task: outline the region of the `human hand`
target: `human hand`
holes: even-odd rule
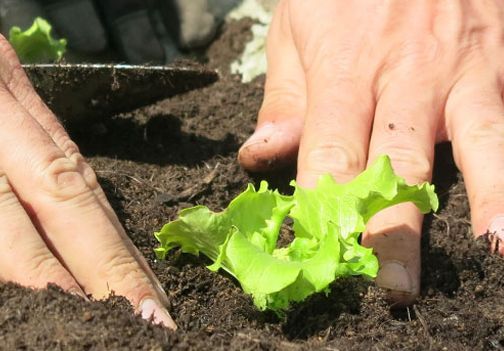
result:
[[[10,281],[34,288],[44,288],[49,283],[55,283],[65,290],[84,297],[89,294],[98,299],[106,297],[112,292],[128,298],[137,312],[147,319],[152,317],[154,322],[175,329],[175,324],[165,308],[167,297],[145,260],[127,236],[98,183],[95,174],[56,118],[36,94],[26,76],[12,48],[4,37],[0,36],[0,155],[0,282]]]
[[[194,0],[190,1],[178,0],[129,0],[125,1],[105,0],[96,1],[92,0],[0,0],[0,21],[4,35],[15,25],[25,29],[29,27],[35,17],[40,16],[48,19],[53,25],[59,35],[67,39],[69,48],[80,54],[100,54],[110,46],[114,47],[129,63],[162,63],[169,62],[180,55],[178,49],[192,49],[207,44],[215,34],[218,22],[208,7],[207,0]]]
[[[269,33],[267,46],[268,66],[264,100],[259,115],[256,131],[240,150],[239,160],[244,167],[253,171],[264,171],[298,158],[297,180],[300,185],[312,187],[321,174],[329,172],[340,182],[349,181],[381,154],[390,155],[395,171],[411,184],[431,180],[435,142],[452,141],[455,162],[463,174],[470,204],[473,231],[477,237],[488,231],[493,233],[492,249],[504,255],[504,109],[502,97],[504,73],[504,0],[458,2],[438,0],[386,1],[362,1],[322,0],[315,3],[298,0],[282,0],[277,7]],[[376,283],[389,291],[390,298],[398,305],[411,304],[420,292],[420,239],[422,216],[412,204],[402,204],[380,213],[370,220],[362,244],[373,247],[381,263]]]

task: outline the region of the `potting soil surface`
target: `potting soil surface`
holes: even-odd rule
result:
[[[252,133],[263,92],[264,77],[243,85],[238,77],[228,74],[228,65],[241,51],[249,32],[250,21],[243,20],[225,25],[219,38],[207,51],[209,66],[220,70],[223,78],[211,86],[166,100],[143,109],[105,120],[102,124],[71,132],[95,171],[111,203],[132,239],[146,257],[168,293],[171,302],[168,307],[179,328],[177,333],[152,325],[135,315],[125,299],[115,296],[105,301],[86,302],[52,287],[47,290],[34,291],[11,284],[0,285],[0,349],[5,350],[134,350],[484,350],[504,350],[504,259],[489,253],[485,240],[474,240],[471,232],[468,203],[463,181],[455,168],[448,145],[437,147],[435,181],[442,206],[437,213],[426,217],[422,242],[422,283],[421,296],[417,305],[391,312],[382,292],[373,283],[360,278],[342,279],[333,284],[331,294],[314,296],[304,303],[296,305],[282,318],[258,311],[233,278],[221,273],[213,273],[204,267],[209,261],[175,251],[166,261],[157,261],[152,250],[157,244],[152,234],[166,222],[174,219],[180,209],[202,203],[215,210],[220,210],[249,183],[264,178],[283,191],[288,191],[288,181],[296,175],[291,168],[277,174],[251,175],[242,170],[236,160],[238,147]]]

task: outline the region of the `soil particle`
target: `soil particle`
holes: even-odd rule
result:
[[[467,198],[462,177],[456,171],[449,146],[443,145],[437,149],[435,180],[441,202],[439,213],[426,217],[422,243],[422,291],[417,305],[391,313],[381,291],[370,282],[357,278],[340,279],[332,287],[332,294],[312,296],[307,302],[295,306],[282,318],[258,311],[232,278],[224,273],[214,274],[204,267],[209,262],[203,257],[198,258],[175,251],[164,261],[157,261],[151,249],[156,246],[152,233],[174,217],[181,208],[203,203],[214,210],[223,209],[233,197],[243,190],[248,182],[256,182],[258,178],[244,172],[236,162],[238,147],[253,130],[256,115],[261,103],[263,78],[248,84],[240,84],[238,77],[222,72],[222,79],[214,85],[169,99],[144,109],[109,119],[104,122],[105,132],[97,134],[74,130],[73,136],[95,170],[108,197],[131,238],[148,260],[171,299],[169,309],[180,328],[176,333],[151,325],[135,315],[125,299],[113,297],[105,301],[86,302],[51,286],[48,290],[34,291],[10,284],[0,285],[0,349],[5,350],[105,350],[435,350],[504,350],[504,259],[488,253],[487,243],[472,239]],[[229,24],[209,50],[209,65],[223,70],[248,35],[248,21]],[[293,175],[290,170],[280,174],[261,175],[285,191],[290,188],[286,185]],[[290,240],[287,222],[282,231],[283,245]]]

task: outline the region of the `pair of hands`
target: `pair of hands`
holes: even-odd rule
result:
[[[319,0],[316,6],[301,0],[282,0],[277,8],[268,39],[268,70],[264,101],[255,134],[240,148],[239,161],[248,170],[265,170],[298,159],[298,184],[312,187],[320,174],[330,172],[340,181],[347,181],[360,172],[380,154],[390,154],[396,171],[412,183],[430,180],[435,143],[448,140],[453,143],[454,157],[464,175],[469,196],[474,233],[483,234],[488,229],[495,233],[494,246],[504,255],[504,183],[500,174],[504,169],[504,106],[502,98],[504,71],[504,0],[456,2],[447,0],[367,1]],[[98,184],[95,175],[57,120],[35,93],[7,41],[3,37],[0,41],[0,110],[2,114],[0,142],[0,225],[1,231],[0,280],[40,288],[51,282],[82,296],[106,297],[112,290],[128,298],[141,315],[171,328],[176,327],[165,308],[166,296],[147,264],[128,238]],[[420,255],[419,246],[422,217],[412,205],[406,204],[378,214],[369,224],[362,241],[375,249],[381,262],[377,283],[390,291],[391,298],[400,305],[412,302],[419,292]]]

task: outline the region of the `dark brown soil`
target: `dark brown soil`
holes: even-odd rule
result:
[[[175,97],[139,111],[107,120],[102,127],[72,133],[97,173],[111,202],[135,243],[145,255],[171,298],[170,310],[180,328],[176,333],[151,325],[134,316],[123,298],[112,298],[104,302],[85,302],[51,287],[46,291],[33,291],[11,285],[0,286],[0,349],[42,350],[47,349],[100,350],[104,349],[179,350],[493,350],[504,350],[504,259],[487,254],[486,243],[473,240],[469,221],[468,204],[463,182],[455,170],[448,146],[438,148],[435,180],[441,200],[441,209],[437,214],[426,218],[423,245],[422,295],[417,305],[391,313],[380,291],[370,283],[357,278],[338,281],[329,296],[315,296],[305,303],[293,307],[284,319],[258,312],[236,282],[224,274],[215,274],[205,268],[206,260],[176,253],[166,261],[156,262],[152,249],[157,245],[152,234],[167,221],[173,219],[181,208],[200,203],[217,210],[222,208],[254,178],[243,171],[236,162],[237,148],[252,131],[262,95],[262,79],[244,85],[235,77],[223,73],[223,78],[212,86]],[[209,66],[223,68],[242,46],[247,22],[231,25],[209,51]],[[286,184],[293,175],[287,170],[284,175],[266,175],[277,184]]]

